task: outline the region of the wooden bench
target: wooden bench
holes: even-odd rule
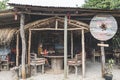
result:
[[[31,53],[31,60],[30,65],[34,67],[35,71],[35,75],[37,72],[37,66],[42,66],[42,73],[44,73],[44,70],[45,58],[37,58],[37,55],[35,53]]]
[[[82,55],[81,54],[77,54],[76,53],[75,58],[71,59],[68,59],[67,63],[68,65],[68,74],[69,72],[69,66],[74,66],[75,70],[75,74],[77,75],[78,71],[78,66],[82,65]]]

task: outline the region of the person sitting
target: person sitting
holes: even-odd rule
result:
[[[38,56],[42,56],[40,55],[43,54],[42,44],[40,43],[38,46]]]
[[[41,42],[38,46],[38,57],[40,58],[44,58],[44,56],[42,56],[48,54],[47,49],[42,50],[44,49],[42,49],[42,45]],[[47,58],[45,58],[45,61],[48,66],[50,66],[50,65]]]

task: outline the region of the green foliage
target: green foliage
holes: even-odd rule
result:
[[[116,49],[120,49],[120,33],[119,28],[116,34],[112,39],[113,43],[113,49],[115,50]]]
[[[3,0],[1,1],[0,2],[0,10],[3,10],[7,8],[7,2],[10,0]]]
[[[106,63],[105,74],[112,74],[113,64],[114,66],[114,60],[113,59],[109,59],[107,65]]]
[[[120,9],[120,0],[85,0],[85,4],[81,7],[86,8],[100,9],[111,9],[109,10],[114,9]]]

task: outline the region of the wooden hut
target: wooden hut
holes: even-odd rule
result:
[[[83,30],[89,30],[89,29],[88,25],[93,16],[100,13],[103,14],[110,14],[116,17],[117,21],[119,21],[119,16],[120,11],[118,10],[106,10],[88,9],[79,8],[65,7],[55,7],[41,6],[37,6],[29,5],[19,4],[9,3],[9,5],[14,7],[14,9],[6,11],[1,12],[0,15],[1,18],[0,19],[1,21],[3,18],[3,23],[0,23],[1,24],[0,26],[2,26],[4,25],[9,27],[11,25],[13,30],[14,27],[21,29],[17,31],[18,32],[20,31],[21,40],[22,48],[22,70],[23,78],[25,78],[25,56],[27,52],[26,41],[25,33],[27,33],[29,34],[28,41],[29,39],[28,52],[28,63],[30,63],[30,61],[29,56],[30,58],[29,52],[30,54],[31,38],[32,34],[31,32],[36,31],[41,31],[45,30],[54,31],[64,31],[64,42],[65,40],[64,47],[64,53],[65,73],[65,79],[67,70],[66,72],[67,51],[67,37],[67,30],[70,31],[81,31],[82,39],[82,55],[83,53],[82,60],[83,58],[82,67],[82,72],[84,77],[85,75],[85,63],[84,59],[85,55],[84,56],[85,51],[84,34],[85,31]],[[19,35],[17,35],[16,44],[17,56],[18,58],[18,51]],[[71,53],[73,52],[72,47],[71,45]],[[23,32],[25,31],[23,30],[27,30],[27,31]],[[71,36],[71,40],[72,42],[72,38]],[[84,23],[80,22],[83,21]],[[15,33],[16,31],[15,31],[13,32]],[[119,22],[118,25],[119,27]],[[18,60],[16,61],[18,62]],[[18,63],[16,64],[18,65]],[[88,24],[85,24],[86,23]]]
[[[44,19],[33,22],[26,25],[25,24],[25,29],[29,29],[29,39],[28,54],[28,59],[29,57],[28,62],[29,66],[30,64],[30,54],[31,50],[30,52],[31,48],[31,38],[32,32],[37,31],[47,31],[45,32],[50,31],[57,31],[55,32],[60,31],[64,31],[64,27],[65,23],[64,18],[58,17],[53,17],[45,19]],[[82,40],[81,40],[83,44],[81,45],[83,48],[82,50],[84,50],[84,38],[83,39],[84,35],[84,29],[86,33],[88,31],[89,31],[88,25],[82,22],[75,20],[70,20],[72,19],[68,20],[67,21],[67,25],[66,23],[67,27],[67,31],[76,31],[82,34]],[[68,54],[67,49],[67,41],[65,43],[65,40],[67,40],[67,35],[65,37],[65,31],[64,33],[64,60],[67,59],[67,52]],[[71,46],[72,44],[71,49],[71,55],[73,59],[73,43],[71,40]],[[65,66],[63,67],[67,67],[67,63],[66,64],[64,64]],[[71,39],[73,39],[73,36],[71,36]],[[53,33],[48,33],[51,34]],[[47,36],[49,36],[48,34]],[[65,48],[66,46],[66,50]],[[65,63],[65,61],[63,62]],[[83,60],[84,62],[84,59]]]

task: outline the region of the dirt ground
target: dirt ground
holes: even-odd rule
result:
[[[101,66],[99,62],[94,63],[92,62],[87,62],[86,65],[86,74],[84,79],[82,79],[81,67],[79,67],[78,75],[76,76],[74,73],[74,68],[71,67],[70,70],[67,80],[106,80],[103,78],[101,78]],[[41,74],[40,72],[36,74],[32,74],[34,75],[26,80],[64,80],[64,73],[56,74],[51,73],[47,73],[47,69],[45,72],[45,74]],[[14,71],[1,71],[0,74],[0,80],[18,80],[17,75]],[[119,70],[117,65],[115,65],[113,71],[113,80],[120,80],[120,68]],[[20,80],[22,80],[21,78]]]
[[[1,71],[0,74],[0,80],[17,80],[18,79],[17,74],[13,71]]]
[[[80,70],[82,70],[80,66],[79,69],[77,77],[74,73],[74,68],[71,67],[71,69],[69,73],[68,78],[67,80],[101,80],[105,80],[105,79],[101,77],[101,64],[98,62],[92,63],[94,62],[87,62],[86,65],[86,74],[84,79],[82,77],[82,71]],[[64,80],[64,73],[60,74],[57,74],[47,73],[47,70],[45,74],[37,73],[39,74],[35,75],[28,79],[29,80]],[[120,72],[120,68],[119,70],[117,65],[114,65],[113,74],[113,80],[120,80],[120,76],[119,78],[120,74],[119,76]]]

